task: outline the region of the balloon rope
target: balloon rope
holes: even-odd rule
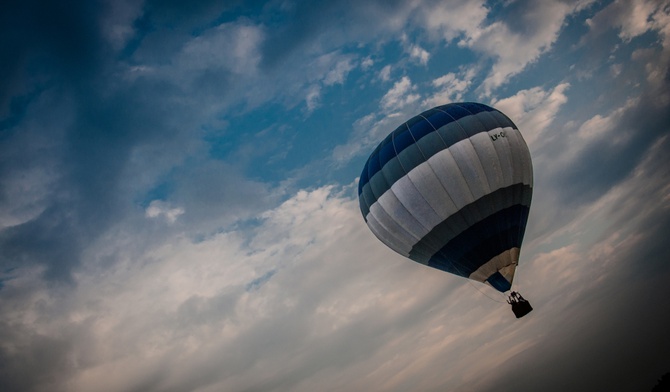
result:
[[[497,303],[505,303],[508,301],[500,301],[490,296],[484,292],[480,290],[480,288],[475,285],[470,279],[462,275],[461,276],[465,278],[468,283],[469,284],[479,292],[483,295]],[[460,274],[462,274],[460,270],[458,268],[453,262],[452,265],[459,273]],[[500,292],[500,295],[504,298],[505,298],[504,294]]]
[[[469,284],[482,294],[495,302],[500,303],[506,303],[506,301],[500,301],[495,298],[492,297],[487,294],[479,289],[479,287],[478,287],[472,283],[470,279],[466,278]],[[504,294],[502,293],[499,294],[504,298]]]

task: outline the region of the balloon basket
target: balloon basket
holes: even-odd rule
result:
[[[526,315],[532,311],[533,309],[529,302],[525,300],[523,300],[512,304],[512,310],[517,318],[520,318]]]

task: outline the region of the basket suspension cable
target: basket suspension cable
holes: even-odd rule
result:
[[[497,303],[507,303],[505,295],[502,293],[498,293],[505,299],[504,301],[500,301],[490,296],[484,292],[480,290],[480,288],[475,285],[474,284],[469,278],[465,277],[454,263],[452,263],[452,265],[462,277],[464,277],[470,286],[474,287],[475,289],[483,295]]]

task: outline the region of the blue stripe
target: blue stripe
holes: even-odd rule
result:
[[[410,145],[414,143],[414,139],[409,131],[418,123],[426,122],[426,117],[432,117],[431,114],[444,113],[435,117],[431,123],[435,129],[439,128],[451,122],[456,121],[464,117],[476,114],[482,111],[492,111],[496,110],[483,104],[473,103],[453,103],[434,108],[424,112],[412,118],[394,130],[380,145],[380,146],[393,141],[395,151],[395,155],[397,155]],[[371,178],[381,167],[386,164],[394,156],[386,156],[384,159],[379,161],[380,167],[376,167],[368,171]],[[369,161],[375,162],[378,158],[373,156],[380,151],[376,150],[371,156]]]
[[[434,256],[437,250],[443,248],[450,242],[476,224],[491,216],[483,216],[481,212],[486,210],[483,206],[496,206],[495,200],[505,200],[500,203],[495,213],[511,207],[519,205],[529,207],[531,202],[532,190],[530,186],[522,184],[516,184],[508,187],[499,189],[462,208],[457,212],[436,226],[417,243],[413,247],[408,257],[424,264],[428,260],[418,255]],[[507,230],[510,224],[500,220],[493,220],[491,228],[498,232],[506,232],[508,237],[500,238],[502,247],[514,243],[519,235],[523,236],[523,230],[525,230],[525,222],[519,221],[525,216],[520,213],[517,217],[507,217],[522,228],[520,233],[511,233]],[[509,195],[517,195],[512,197]]]
[[[486,279],[494,288],[503,293],[511,289],[511,284],[503,275],[497,272]]]
[[[440,106],[421,113],[400,126],[386,137],[377,147],[370,156],[364,167],[359,180],[358,191],[361,210],[365,218],[369,212],[369,207],[398,180],[404,176],[415,167],[438,152],[478,133],[501,127],[517,128],[505,115],[495,109],[479,103],[460,103]],[[416,144],[418,148],[408,149]],[[360,197],[364,193],[368,197]]]
[[[467,277],[491,259],[505,251],[515,247],[520,247],[522,242],[529,210],[529,206],[517,205],[498,212],[473,225],[452,239],[431,257],[427,265],[460,276]]]

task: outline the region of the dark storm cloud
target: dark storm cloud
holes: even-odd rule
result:
[[[77,82],[90,88],[80,89],[59,88],[63,94],[72,100],[71,113],[61,113],[75,117],[72,124],[62,126],[66,129],[43,129],[47,134],[52,133],[56,144],[51,154],[57,156],[60,172],[48,190],[50,194],[45,211],[28,221],[0,232],[0,245],[3,249],[2,262],[5,267],[13,267],[35,263],[47,266],[47,276],[68,281],[72,268],[80,264],[79,256],[82,247],[99,236],[114,222],[120,220],[133,197],[132,190],[119,184],[132,178],[131,154],[138,148],[162,140],[179,140],[175,126],[170,124],[170,120],[182,120],[166,115],[165,111],[175,107],[168,100],[156,101],[155,97],[168,91],[169,87],[144,84],[139,88],[122,88],[114,92],[113,80],[98,79]],[[22,159],[30,162],[34,168],[50,164],[40,151],[26,146]],[[5,131],[19,138],[29,125],[17,124],[16,128]],[[21,162],[10,160],[3,163],[7,172],[20,169]],[[13,150],[12,155],[22,153]]]
[[[93,75],[100,65],[100,57],[106,43],[102,40],[98,24],[102,8],[99,3],[92,1],[71,1],[57,2],[33,0],[23,1],[15,1],[3,2],[3,11],[0,17],[0,46],[2,62],[0,60],[0,103],[3,115],[7,106],[15,94],[23,95],[35,87],[24,85],[35,77],[34,72],[50,74],[56,72],[58,77],[74,82],[83,75]]]
[[[36,170],[51,171],[48,184],[31,184],[45,189],[42,212],[26,221],[0,231],[0,265],[3,269],[33,265],[45,265],[47,278],[71,282],[71,271],[80,264],[81,251],[133,208],[131,201],[150,184],[135,185],[142,159],[135,156],[138,150],[154,151],[153,171],[167,170],[170,158],[178,160],[190,143],[186,140],[202,110],[187,111],[192,102],[181,98],[182,91],[170,83],[150,78],[128,79],[125,66],[115,60],[116,54],[101,30],[107,7],[103,4],[88,2],[32,2],[11,2],[2,14],[5,19],[1,29],[3,68],[1,90],[9,94],[3,100],[4,125],[2,136],[0,182],[3,186],[2,200],[5,205],[19,204],[22,196],[17,193],[10,200],[7,192],[15,178],[12,174]],[[50,97],[57,105],[49,106],[42,97]],[[157,154],[151,145],[159,143],[163,146]],[[41,140],[47,147],[34,147],[35,140]],[[35,127],[34,117],[40,119],[41,127]],[[24,117],[26,113],[34,114],[30,122]]]
[[[8,127],[2,130],[2,137],[7,142],[2,149],[2,184],[13,169],[21,169],[28,162],[36,166],[42,161],[42,151],[31,148],[29,142],[25,144],[25,152],[6,150],[16,146],[8,142],[23,137],[21,114],[28,112],[28,106],[35,102],[36,98],[23,98],[38,95],[48,86],[61,86],[66,90],[86,90],[91,79],[103,66],[102,49],[106,46],[98,27],[99,5],[92,2],[44,2],[28,1],[5,3],[0,31],[3,65],[0,90],[7,94],[0,102],[4,114],[12,121],[4,122]],[[69,279],[69,266],[77,263],[77,254],[80,247],[77,224],[69,215],[72,211],[64,200],[55,200],[34,220],[0,232],[0,246],[3,250],[0,261],[4,267],[13,267],[30,261],[51,265],[46,275],[59,279]],[[59,128],[45,131],[52,132],[55,140],[64,133]],[[20,160],[12,159],[19,156]]]

